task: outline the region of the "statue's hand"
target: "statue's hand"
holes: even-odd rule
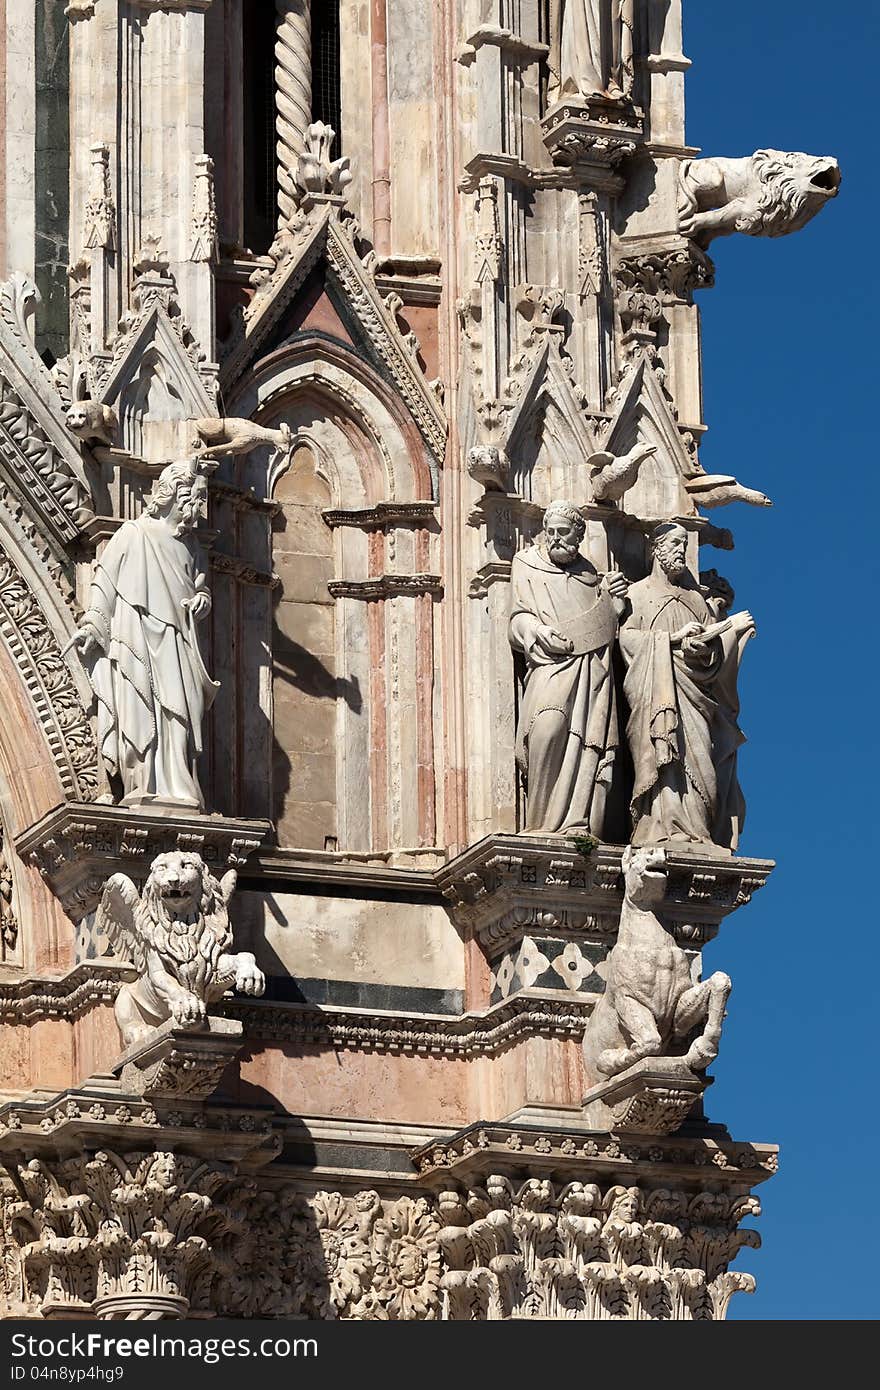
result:
[[[605,577],[606,585],[608,591],[612,596],[620,598],[626,598],[629,587],[629,582],[621,572],[617,571],[613,571],[608,573]]]
[[[698,637],[688,637],[682,644],[682,652],[686,659],[697,660],[705,660],[710,654],[709,644]]]
[[[82,659],[87,659],[91,656],[103,650],[102,645],[97,635],[90,626],[84,625],[79,628],[64,649],[64,653],[72,649],[76,650]]]
[[[193,598],[188,600],[184,600],[183,606],[188,608],[194,620],[200,621],[206,617],[211,609],[211,597],[206,591],[200,591],[195,594]]]
[[[672,634],[670,638],[670,644],[673,646],[681,645],[690,639],[697,638],[703,631],[702,625],[699,622],[693,621],[686,624],[681,628]]]
[[[756,634],[757,630],[755,621],[751,613],[746,609],[732,616],[731,622],[733,623],[738,634],[752,636]]]
[[[572,643],[547,624],[540,624],[535,631],[534,645],[547,655],[557,657],[570,655],[572,650]]]

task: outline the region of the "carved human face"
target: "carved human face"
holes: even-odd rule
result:
[[[663,571],[669,578],[674,580],[680,578],[687,570],[687,534],[683,528],[677,528],[664,534],[655,542],[654,552]]]
[[[202,893],[202,864],[198,856],[178,851],[160,854],[153,862],[150,879],[172,917],[185,916],[198,909]]]
[[[543,530],[548,558],[555,564],[561,567],[571,565],[578,555],[583,533],[578,523],[561,512],[548,511],[545,517]]]
[[[203,477],[198,476],[191,480],[187,479],[178,483],[168,514],[168,520],[175,526],[177,534],[193,530],[204,517],[206,512],[207,484]]]

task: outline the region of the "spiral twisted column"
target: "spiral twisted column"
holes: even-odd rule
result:
[[[298,159],[303,150],[303,134],[311,120],[311,0],[275,0],[278,19],[275,48],[276,142],[279,226],[289,223],[296,206],[296,188],[295,179]]]

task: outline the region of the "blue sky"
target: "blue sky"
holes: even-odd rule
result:
[[[734,5],[684,0],[684,50],[694,63],[687,80],[687,139],[706,155],[743,155],[763,146],[837,156],[844,174],[840,196],[803,230],[780,240],[736,236],[713,243],[717,288],[702,293],[705,442],[701,459],[708,472],[731,473],[774,498],[773,511],[736,505],[715,511],[713,519],[735,530],[736,550],[716,560],[758,622],[758,637],[746,649],[741,683],[742,723],[749,740],[739,765],[749,810],[741,852],[778,860],[771,883],[726,924],[706,953],[705,968],[727,970],[734,980],[728,1019],[706,1111],[728,1125],[735,1139],[780,1142],[780,1173],[761,1188],[763,1250],[743,1252],[737,1265],[758,1276],[758,1292],[732,1302],[732,1319],[866,1319],[880,1316],[876,1260],[878,1203],[872,1186],[878,1151],[878,953],[878,710],[877,681],[878,452],[869,417],[878,394],[877,295],[876,53],[880,36],[880,5],[830,5],[824,0],[740,0]]]

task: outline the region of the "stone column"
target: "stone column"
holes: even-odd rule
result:
[[[278,18],[275,52],[276,115],[279,227],[289,223],[296,206],[296,187],[295,180],[297,163],[304,146],[304,132],[311,121],[311,25],[310,0],[275,0]]]

